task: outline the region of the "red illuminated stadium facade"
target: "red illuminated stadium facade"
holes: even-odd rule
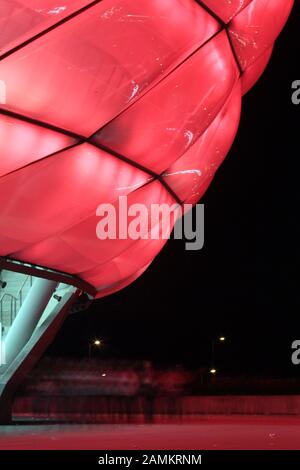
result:
[[[0,221],[0,269],[38,278],[27,305],[22,304],[15,320],[7,331],[8,355],[11,365],[31,336],[59,282],[74,288],[59,311],[66,310],[71,297],[83,291],[95,299],[110,294],[128,285],[144,272],[167,240],[152,238],[100,240],[96,237],[97,207],[104,202],[117,206],[119,196],[126,196],[129,204],[195,204],[202,196],[229,150],[238,129],[242,95],[252,87],[268,63],[275,40],[286,22],[294,0],[65,0],[60,7],[58,0],[2,0],[0,10],[0,175],[1,214]],[[24,316],[34,316],[23,339],[15,347]],[[13,352],[8,348],[13,341]],[[3,382],[7,386],[8,377]]]

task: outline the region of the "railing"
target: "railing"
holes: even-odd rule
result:
[[[26,276],[20,288],[18,293],[19,303],[19,308],[22,305],[23,301],[23,295],[25,287],[28,283],[29,280],[29,287],[31,287],[33,282],[32,276],[28,275],[29,276]]]
[[[18,299],[14,296],[12,294],[6,293],[2,296],[0,303],[0,321],[3,326],[4,322],[4,313],[6,316],[7,312],[4,308],[7,304],[7,302],[10,306],[8,313],[10,316],[10,325],[12,324],[16,316],[17,312],[17,305]],[[8,302],[5,300],[9,298]]]
[[[11,326],[17,314],[17,313],[23,302],[25,289],[32,287],[33,279],[31,275],[27,275],[23,281],[16,295],[4,292],[0,300],[0,321],[2,325],[5,323],[7,324],[7,317],[9,317],[9,325],[6,326]],[[4,321],[4,316],[6,317],[6,321]]]

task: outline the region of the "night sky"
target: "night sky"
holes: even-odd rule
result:
[[[291,104],[292,82],[300,78],[299,64],[300,50],[299,28],[300,6],[298,2],[292,15],[276,46],[269,66],[256,86],[244,97],[240,127],[234,145],[202,201],[205,205],[205,247],[200,251],[184,251],[184,241],[171,240],[142,277],[123,291],[93,303],[87,312],[70,315],[47,354],[74,357],[82,357],[87,354],[89,340],[99,336],[104,339],[104,346],[98,354],[102,357],[124,359],[150,359],[157,365],[181,363],[188,367],[201,367],[209,364],[211,338],[223,333],[228,339],[226,344],[218,346],[216,363],[224,373],[237,374],[300,375],[300,366],[291,365],[291,342],[300,338],[299,237],[299,205],[300,201],[299,164],[300,106]]]

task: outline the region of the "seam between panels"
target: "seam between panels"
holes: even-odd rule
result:
[[[217,31],[171,70],[144,93],[137,99],[133,101],[130,105],[121,111],[94,132],[91,136],[87,137],[68,130],[25,115],[20,114],[6,109],[0,108],[0,114],[15,118],[65,135],[75,139],[78,141],[76,145],[87,143],[112,155],[119,159],[144,172],[156,180],[158,180],[178,204],[182,205],[183,203],[176,193],[172,189],[162,176],[163,173],[158,174],[148,168],[113,150],[106,146],[96,142],[94,138],[98,132],[115,119],[125,112],[168,77],[186,62],[209,42],[225,29],[222,25],[218,31]],[[95,0],[90,4],[75,12],[38,34],[0,57],[0,61],[40,37],[83,12],[101,2],[103,0]],[[60,150],[61,151],[67,150],[70,146]],[[24,167],[21,167],[14,171],[22,169]],[[46,155],[43,159],[47,158]]]
[[[233,18],[233,16],[228,23],[224,22],[211,8],[207,6],[205,2],[207,0],[195,0],[196,2],[197,3],[219,22],[220,24],[225,25],[223,26],[229,25]],[[250,2],[241,7],[238,11],[234,16],[234,17],[241,13],[244,9],[246,9],[249,5],[255,1],[256,0],[250,0]]]
[[[47,158],[49,158],[82,144],[87,143],[98,149],[102,150],[118,159],[147,174],[155,180],[159,181],[175,200],[177,203],[182,204],[181,200],[167,183],[161,176],[161,175],[142,165],[113,150],[108,147],[96,142],[90,137],[86,137],[69,131],[62,128],[45,123],[42,121],[30,118],[26,116],[0,108],[0,114],[15,118],[35,125],[70,137],[76,139],[76,142],[53,153],[20,167],[13,171],[1,176],[0,179],[8,175],[16,172]]]
[[[34,118],[32,118],[26,115],[22,114],[6,109],[0,107],[0,114],[20,120],[49,130],[55,132],[62,134],[77,140],[82,140],[86,139],[86,137],[58,126],[50,124],[41,120]]]
[[[90,3],[79,9],[70,14],[56,23],[43,30],[19,44],[14,47],[8,51],[0,55],[0,62],[16,52],[20,50],[41,37],[42,37],[53,30],[57,28],[88,10],[103,1],[101,0],[95,0]]]
[[[92,140],[91,141],[92,137],[87,139],[87,142],[96,147],[110,154],[136,168],[146,173],[153,178],[154,182],[156,180],[160,182],[178,204],[182,205],[182,202],[178,196],[161,176],[161,175],[144,166],[113,150],[108,147],[101,144]]]
[[[55,156],[59,154],[81,145],[81,142],[76,142],[72,144],[71,144],[56,151],[50,154],[37,159],[15,169],[4,174],[0,176],[0,180],[3,178],[11,175],[18,172],[19,170],[23,170],[39,162],[43,161],[47,159]]]
[[[231,39],[229,30],[230,26],[232,20],[226,23],[210,8],[202,1],[204,0],[195,0],[196,3],[201,7],[219,23],[222,27],[222,29],[225,29],[227,37],[236,63],[241,77],[243,73],[244,73],[244,71],[238,58],[235,48]],[[250,3],[242,8],[238,13],[238,14],[251,3],[250,1]]]
[[[93,138],[100,130],[136,103],[140,99],[154,88],[152,86],[143,94],[139,98],[100,128],[89,137],[82,136],[73,132],[48,123],[13,112],[4,109],[0,109],[0,114],[12,117],[67,136],[76,139],[76,142],[53,153],[10,172],[3,176],[9,175],[40,161],[51,157],[80,145],[84,143],[88,143],[93,146],[104,151],[117,158],[144,172],[156,180],[160,182],[178,204],[182,205],[183,203],[177,195],[163,178],[164,173],[158,174],[147,168],[141,165],[103,145],[96,143]],[[202,0],[195,0],[197,4],[210,14],[220,25],[221,29],[219,30],[181,62],[165,76],[154,85],[156,86],[165,79],[179,67],[187,61],[190,57],[196,53],[225,28],[225,30],[236,62],[241,75],[243,71],[230,37],[229,28],[230,22],[226,23],[208,7],[204,4]],[[103,0],[95,0],[76,11],[54,24],[6,52],[0,56],[1,61],[43,36],[100,3]],[[81,280],[78,276],[55,270],[59,274],[65,275],[73,280]],[[37,265],[30,265],[38,270]],[[87,283],[94,290],[93,286]],[[3,258],[9,260],[10,258]]]
[[[211,36],[192,52],[173,68],[167,74],[161,78],[152,86],[151,86],[135,100],[129,104],[130,105],[123,109],[112,118],[110,119],[104,124],[95,131],[90,137],[92,139],[104,128],[124,113],[126,112],[137,103],[140,101],[155,88],[159,85],[171,75],[186,62],[197,53],[212,40],[225,29],[221,28]]]
[[[226,23],[209,7],[201,0],[195,0],[199,5],[200,6],[211,16],[223,27],[226,27]]]
[[[130,108],[147,94],[152,91],[154,87],[150,87],[146,92],[106,123],[95,131],[91,136],[86,137],[63,128],[15,112],[0,108],[0,114],[6,115],[68,136],[77,140],[75,144],[64,148],[54,154],[56,154],[83,143],[87,143],[112,155],[119,159],[144,172],[156,180],[158,180],[178,204],[182,205],[183,203],[176,193],[172,189],[163,177],[163,171],[159,175],[150,169],[111,149],[110,148],[95,141],[94,137],[99,131]],[[66,17],[59,22],[34,36],[15,48],[0,56],[0,61],[30,43],[77,16],[101,2],[103,0],[94,0],[94,1],[77,11]],[[198,47],[166,75],[156,82],[154,86],[157,86],[186,62],[210,41],[225,29],[228,37],[227,25],[211,10],[203,4],[201,0],[195,0],[199,6],[202,6],[220,25],[220,29]],[[241,67],[234,53],[234,56],[240,72]],[[23,166],[14,171],[17,171],[29,165]],[[53,155],[53,154],[41,158],[44,159]],[[229,40],[232,50],[233,46]]]
[[[54,153],[55,154],[66,150],[73,146],[82,144],[87,143],[99,149],[109,153],[119,159],[146,173],[151,176],[156,178],[160,176],[151,170],[112,150],[105,146],[99,144],[93,141],[91,141],[90,137],[86,137],[79,134],[74,133],[63,128],[49,124],[43,121],[31,118],[24,115],[0,108],[0,114],[33,124],[42,128],[47,129],[70,137],[77,140],[75,144],[65,147]],[[45,156],[36,161],[38,161],[54,155],[52,153],[51,155]],[[17,171],[29,165],[24,165],[26,166],[20,167]]]
[[[16,251],[12,251],[9,256],[16,256],[24,250],[30,249],[34,246],[55,237],[61,240],[65,244],[71,247],[72,250],[80,254],[75,248],[62,238],[63,234],[89,219],[91,217],[95,215],[95,210],[89,210],[87,214],[86,214],[78,220],[69,224],[61,229],[53,235],[48,235],[33,242],[28,244],[27,246]],[[128,193],[128,195],[133,193],[154,181],[152,180],[141,184],[139,187]],[[52,268],[47,268],[53,271],[60,272],[58,269]],[[116,197],[110,202],[114,203],[116,201]],[[73,276],[77,276],[82,272],[80,272]],[[36,264],[36,266],[44,267],[43,266]],[[73,274],[66,273],[70,276]],[[10,258],[13,260],[15,258]],[[1,261],[1,255],[0,258]],[[88,259],[90,258],[85,258]],[[29,262],[24,262],[27,263]],[[81,271],[84,272],[86,271]]]
[[[79,255],[82,255],[79,251],[62,238],[63,234],[75,227],[79,224],[87,220],[96,213],[93,211],[89,211],[89,213],[79,220],[65,227],[58,232],[54,235],[49,235],[45,237],[35,241],[27,245],[27,246],[16,251],[11,252],[7,258],[8,260],[13,261],[18,261],[20,262],[18,258],[13,258],[24,250],[30,249],[36,245],[44,242],[54,237],[60,240],[67,245],[74,251]],[[89,270],[80,271],[75,274],[71,274],[60,270],[55,268],[45,268],[44,266],[37,264],[32,265],[38,267],[45,269],[70,276],[76,279],[81,279],[80,275],[89,271],[96,267],[101,266],[113,260],[115,257],[111,257],[103,263],[98,264],[92,268],[87,269]],[[133,193],[147,185],[151,183],[153,180],[151,181],[147,181],[140,186],[136,189],[127,194],[129,195]],[[124,252],[131,247],[127,247],[120,252],[118,256]],[[32,264],[25,261],[22,263]],[[86,259],[90,261],[90,258],[86,257]],[[112,201],[115,202],[116,198]],[[134,243],[139,240],[135,240]],[[86,280],[82,282],[87,282]],[[0,259],[1,262],[1,256]]]
[[[243,75],[244,71],[242,67],[238,57],[230,35],[229,28],[230,22],[225,28],[226,33],[229,44],[232,51],[232,53],[238,69],[239,71],[240,77]]]
[[[123,109],[112,118],[108,120],[105,124],[96,130],[93,134],[93,136],[98,132],[104,127],[115,119],[132,106],[141,99],[155,87],[159,84],[171,74],[178,68],[188,60],[211,40],[220,33],[221,33],[226,25],[215,14],[215,18],[219,24],[220,24],[221,28],[192,52],[164,76],[156,81],[155,81],[153,85],[148,87],[145,92],[141,92],[140,96],[133,100],[128,106]],[[44,30],[33,37],[25,41],[21,44],[0,56],[0,62],[4,59],[9,56],[33,42],[38,38],[43,36],[65,23],[89,9],[103,1],[104,0],[94,0],[94,1],[77,11],[64,18],[57,23]],[[67,131],[70,136],[74,135],[71,131]],[[54,129],[55,125],[50,127]],[[195,0],[198,4],[199,6],[198,0]],[[205,8],[204,4],[202,8]],[[212,16],[214,16],[212,11]],[[34,123],[34,120],[31,121]],[[28,120],[31,118],[27,118]]]
[[[229,103],[234,91],[238,84],[240,77],[237,77],[236,80],[233,85],[224,102],[217,113],[214,118],[211,122],[192,144],[188,149],[183,152],[178,158],[172,162],[172,165],[177,163],[180,159],[184,157],[189,150],[196,145],[203,135],[216,120]],[[167,173],[170,167],[169,165],[164,171],[160,173],[160,176],[167,176]],[[219,125],[218,128],[216,129],[219,129]]]
[[[116,119],[121,115],[129,110],[133,106],[142,99],[149,93],[153,91],[153,89],[165,80],[186,62],[201,49],[223,31],[225,28],[221,25],[220,29],[217,31],[209,38],[205,41],[197,48],[163,77],[155,83],[155,85],[147,89],[145,93],[141,94],[138,99],[134,100],[131,104],[117,114],[111,119],[106,123],[95,131],[88,139],[89,143],[110,153],[120,159],[120,154],[117,153],[110,149],[110,148],[98,143],[95,143],[94,139],[97,134],[104,128]],[[126,161],[130,164],[144,171],[154,178],[155,180],[159,181],[162,185],[169,193],[172,196],[176,203],[182,206],[184,203],[168,184],[163,177],[164,173],[163,170],[159,175],[151,170],[145,168],[136,163],[124,156],[122,156],[122,160]]]

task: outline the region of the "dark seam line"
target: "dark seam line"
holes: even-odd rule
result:
[[[250,5],[254,0],[251,0],[248,4],[244,4],[231,18],[229,22],[225,22],[210,8],[204,3],[203,4],[203,0],[195,0],[196,2],[213,17],[217,21],[225,27],[227,27],[232,20],[234,18],[238,15]]]
[[[182,204],[182,202],[177,195],[161,176],[161,175],[143,166],[138,163],[133,161],[122,154],[119,153],[106,146],[94,141],[89,138],[87,142],[100,149],[114,156],[118,159],[123,161],[146,173],[150,176],[159,181],[171,195],[175,199],[177,203]]]
[[[141,99],[146,95],[154,89],[151,88],[137,100],[133,102],[130,106],[123,110],[117,115],[103,126],[97,130],[89,137],[88,142],[105,151],[110,153],[120,159],[121,159],[145,172],[160,182],[171,195],[175,200],[176,202],[182,206],[184,203],[179,197],[172,189],[162,176],[164,172],[157,174],[135,163],[131,160],[126,157],[115,152],[111,149],[99,143],[95,144],[94,139],[100,131],[137,103]],[[194,51],[190,54],[164,77],[156,83],[156,87],[157,86],[186,62],[195,54],[207,44],[212,40],[226,28],[222,24],[222,27],[217,31]]]
[[[141,189],[150,184],[154,181],[158,181],[158,179],[154,180],[150,178],[148,178],[142,185],[137,187],[132,191],[130,192],[130,196],[131,195]]]
[[[133,161],[125,156],[113,150],[109,147],[103,145],[97,142],[87,139],[87,142],[100,149],[114,156],[118,159],[123,161],[146,173],[153,178],[161,183],[168,191],[171,195],[176,201],[178,204],[183,204],[177,195],[161,176],[161,175],[143,166],[138,163]]]
[[[233,55],[239,71],[241,77],[243,75],[244,71],[239,60],[238,56],[232,41],[228,27],[225,28],[227,37],[232,51]]]
[[[165,181],[161,179],[161,176],[153,171],[117,152],[108,147],[97,142],[91,139],[93,137],[86,137],[52,125],[43,122],[8,110],[0,109],[0,114],[1,114],[36,125],[40,127],[49,129],[56,132],[69,136],[77,140],[77,142],[58,151],[50,155],[44,157],[38,161],[50,157],[74,147],[80,145],[84,143],[88,143],[93,146],[110,154],[120,160],[125,162],[130,165],[142,171],[152,177],[156,180],[159,180],[177,202],[179,203],[180,199],[178,197]],[[36,163],[37,161],[34,161],[23,167],[17,169],[12,172],[8,173],[9,174]]]
[[[4,174],[5,175],[0,176],[0,179],[11,175],[18,172],[19,170],[23,170],[37,163],[47,159],[53,157],[58,154],[65,152],[71,149],[80,145],[82,144],[79,140],[78,142],[77,142],[66,147],[60,149],[48,155],[46,155],[20,167],[16,169]]]
[[[177,195],[162,177],[161,174],[157,174],[151,170],[135,162],[121,154],[104,145],[94,141],[94,137],[106,126],[125,112],[139,100],[136,100],[129,106],[93,133],[90,137],[86,137],[63,128],[46,123],[42,121],[7,110],[0,108],[0,113],[50,130],[63,134],[78,140],[77,145],[84,143],[88,143],[108,153],[138,169],[146,173],[150,176],[159,181],[171,195],[181,206],[183,203]],[[208,43],[226,28],[224,23],[220,22],[222,27],[190,54],[164,77],[156,83],[156,86],[179,68]],[[98,0],[76,12],[50,28],[52,29],[74,16],[102,1],[103,0]],[[140,99],[141,99],[154,88],[150,88],[146,93],[142,95]]]
[[[106,126],[125,112],[139,100],[136,100],[129,106],[93,133],[90,137],[86,137],[63,128],[46,123],[42,121],[7,110],[0,108],[0,113],[47,129],[63,134],[78,140],[77,145],[83,143],[88,143],[108,153],[142,171],[160,182],[175,200],[178,204],[182,205],[183,203],[177,195],[162,177],[162,176],[122,155],[106,146],[94,141],[94,137]],[[156,83],[156,86],[164,80],[186,62],[195,54],[225,29],[222,27],[190,54],[164,77]],[[84,8],[86,9],[103,0],[97,0],[97,1]],[[150,88],[148,91],[139,98],[141,99],[154,88]],[[76,16],[82,9],[74,14],[69,16]],[[69,17],[64,19],[66,22]],[[63,20],[61,22],[56,24],[57,27]]]
[[[107,123],[96,131],[91,137],[87,138],[62,128],[36,120],[4,109],[0,109],[0,113],[12,117],[61,133],[78,140],[78,142],[44,158],[46,158],[86,142],[113,155],[117,158],[126,162],[134,167],[143,171],[162,183],[163,185],[175,199],[178,203],[182,204],[182,202],[174,191],[170,187],[161,176],[124,156],[114,151],[108,147],[97,144],[91,140],[98,132],[121,114],[126,111],[138,101],[137,100]],[[225,29],[232,51],[241,76],[244,72],[239,61],[228,30],[228,25],[212,10],[200,0],[194,0],[223,27],[218,31],[178,65],[156,84],[156,86],[165,79],[192,56],[196,53],[218,34]],[[65,23],[98,4],[103,0],[94,0],[94,1],[69,15],[53,25],[25,41],[9,51],[0,56],[0,61],[21,49]],[[151,87],[142,97],[153,89]]]
[[[173,69],[166,75],[159,80],[155,85],[154,89],[165,80],[179,68],[193,56],[197,53],[212,40],[225,29],[222,27],[217,31],[209,38],[190,54],[181,62]],[[99,132],[111,123],[137,103],[142,99],[149,93],[153,91],[153,87],[151,87],[136,100],[132,102],[129,106],[124,109],[117,114],[111,119],[93,133],[90,138],[94,138]]]
[[[105,146],[91,140],[91,138],[80,135],[67,130],[44,122],[39,120],[35,119],[4,109],[0,109],[0,114],[1,114],[36,125],[37,126],[51,130],[56,132],[76,139],[76,144],[88,143],[115,156],[116,157],[128,163],[153,177],[158,178],[157,174],[151,170],[129,159]]]
[[[202,0],[195,0],[199,5],[217,21],[220,23],[225,30],[227,35],[228,41],[229,41],[232,52],[237,65],[240,75],[241,76],[243,75],[244,71],[238,58],[237,53],[233,44],[230,34],[229,30],[230,24],[232,20],[231,20],[227,23],[222,20],[216,13],[205,4],[204,4]],[[249,4],[243,7],[244,8],[237,13],[239,13],[251,3],[251,1]]]
[[[29,117],[25,115],[14,112],[7,109],[0,108],[0,114],[6,115],[6,116],[14,118],[18,120],[21,120],[40,127],[68,136],[77,140],[81,140],[86,139],[86,137],[63,128],[39,120],[34,118]]]
[[[113,155],[115,157],[148,174],[160,182],[175,200],[181,206],[183,202],[166,182],[163,177],[135,162],[103,145],[97,144],[91,140],[93,136],[99,132],[102,128],[95,132],[92,136],[88,138],[50,124],[9,111],[0,109],[1,114],[16,118],[30,123],[68,136],[78,140],[76,143],[55,152],[43,158],[47,158],[80,145],[86,142]],[[43,36],[84,12],[100,3],[103,0],[96,0],[64,18],[60,21],[49,27],[0,56],[0,61],[8,57]],[[241,75],[244,72],[239,61],[228,30],[228,25],[200,0],[195,1],[219,23],[226,32],[234,57]],[[221,29],[205,42],[161,80],[161,81],[168,77],[173,72],[200,49],[209,41],[222,31]],[[61,272],[57,272],[71,279],[82,280],[76,276]],[[25,168],[37,162],[32,162],[24,167]],[[7,174],[13,173],[21,169],[17,169]],[[49,273],[53,271],[45,270]],[[123,110],[120,114],[128,109]],[[88,286],[94,289],[91,285]],[[116,119],[118,115],[113,118]],[[156,85],[160,83],[159,81]],[[132,105],[136,103],[135,101]],[[35,268],[39,271],[37,267]]]
[[[199,5],[200,6],[211,16],[223,27],[226,27],[226,23],[210,8],[205,4],[204,4],[202,0],[195,0]]]
[[[32,37],[23,42],[7,52],[0,56],[0,61],[5,59],[14,53],[25,47],[36,40],[43,36],[62,25],[72,19],[83,13],[87,10],[95,6],[103,0],[94,0],[94,1],[78,10],[69,15],[53,25],[49,27]]]
[[[102,144],[92,140],[89,139],[91,138],[87,138],[86,141],[88,143],[99,149],[104,151],[114,156],[118,159],[123,161],[148,174],[150,176],[156,179],[158,179],[159,175],[150,169],[149,169],[138,163],[133,161],[129,158],[110,148]]]
[[[162,177],[158,177],[157,179],[162,185],[169,193],[172,196],[176,203],[180,205],[181,207],[183,204],[183,202],[179,197],[173,190],[169,185]]]

